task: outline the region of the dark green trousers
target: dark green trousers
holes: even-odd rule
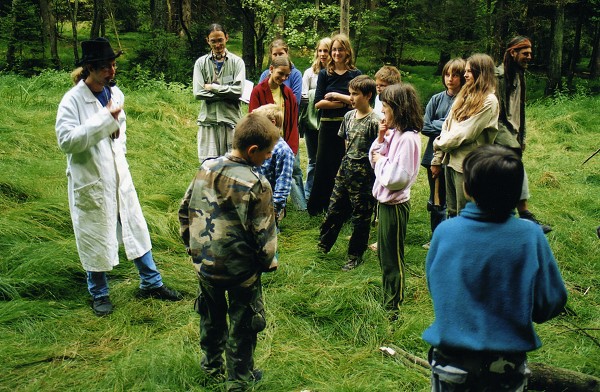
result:
[[[228,390],[244,390],[249,381],[253,380],[254,361],[253,356],[257,341],[257,333],[263,330],[266,325],[260,277],[248,287],[235,286],[226,288],[214,286],[204,279],[200,279],[200,293],[197,304],[197,311],[200,315],[200,346],[204,353],[201,363],[202,369],[209,375],[216,376],[223,373],[223,355],[225,351],[228,382]],[[229,325],[226,321],[229,316]]]
[[[378,255],[383,277],[383,285],[384,297],[383,304],[385,309],[389,311],[397,311],[399,306],[404,301],[405,273],[405,266],[404,245],[410,209],[410,201],[408,201],[397,205],[379,204],[378,209]]]

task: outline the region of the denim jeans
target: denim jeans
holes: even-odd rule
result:
[[[302,180],[303,174],[300,165],[300,159],[299,154],[296,153],[293,167],[293,171],[292,175],[293,179],[290,193],[292,201],[296,206],[297,209],[301,211],[306,210],[306,201],[303,182]]]
[[[138,270],[140,278],[140,289],[146,289],[156,288],[162,286],[162,278],[156,266],[152,256],[152,252],[148,251],[147,253],[140,257],[133,260],[134,263]],[[88,290],[94,299],[110,295],[107,276],[107,272],[97,272],[87,271],[87,282]]]

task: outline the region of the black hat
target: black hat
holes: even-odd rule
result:
[[[114,59],[118,57],[122,54],[122,51],[114,52],[109,42],[106,38],[101,37],[90,40],[81,41],[82,54],[82,58],[77,65],[81,66],[89,63],[106,60],[110,60]]]

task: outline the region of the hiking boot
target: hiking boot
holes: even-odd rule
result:
[[[346,272],[351,270],[355,268],[362,263],[362,258],[358,256],[350,255],[352,256],[348,256],[348,260],[347,262],[341,269]]]
[[[140,289],[139,296],[141,298],[151,298],[163,300],[174,301],[179,301],[183,299],[183,295],[173,289],[168,288],[165,284],[157,288],[145,289]]]
[[[519,218],[529,220],[538,225],[542,228],[544,234],[546,234],[552,231],[553,230],[551,226],[542,223],[537,220],[533,213],[532,213],[528,210],[524,210],[526,211],[519,212]]]
[[[93,299],[92,304],[92,308],[95,314],[100,317],[108,315],[112,313],[113,309],[113,305],[110,300],[108,296],[104,296],[97,298]]]

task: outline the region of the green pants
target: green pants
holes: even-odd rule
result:
[[[404,245],[410,209],[410,200],[403,203],[394,205],[382,204],[380,202],[378,209],[378,255],[383,277],[383,285],[384,297],[383,304],[385,309],[391,311],[396,311],[404,299],[405,275],[405,268]]]
[[[235,286],[226,288],[215,286],[206,280],[200,279],[200,293],[197,304],[196,309],[200,316],[200,345],[204,355],[201,362],[202,369],[209,375],[216,376],[223,373],[223,355],[225,351],[228,380],[232,390],[244,390],[247,383],[253,380],[254,361],[253,356],[257,341],[257,333],[263,330],[266,325],[260,277],[248,287]],[[229,315],[229,326],[226,322]]]

